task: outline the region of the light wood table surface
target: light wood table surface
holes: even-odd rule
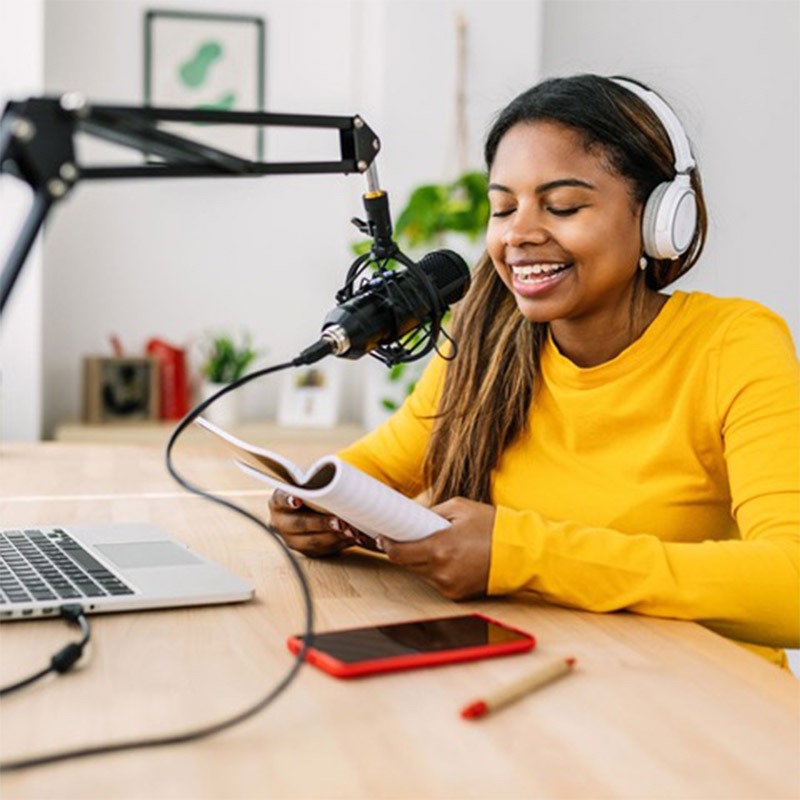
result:
[[[0,775],[0,792],[5,800],[224,798],[448,798],[754,798],[800,798],[800,686],[794,678],[696,624],[622,614],[590,614],[544,605],[524,596],[454,604],[379,556],[354,552],[334,559],[302,561],[313,588],[318,630],[479,611],[535,633],[539,643],[534,653],[349,681],[336,680],[308,666],[272,706],[227,733],[189,744],[86,759]],[[153,522],[256,584],[256,600],[232,606],[93,616],[91,653],[78,670],[4,698],[0,704],[0,755],[2,759],[178,731],[225,718],[263,698],[293,664],[284,639],[303,628],[302,604],[294,576],[279,548],[259,528],[227,510],[182,492],[165,472],[159,447],[47,443],[0,446],[0,517],[3,525],[144,520]],[[6,684],[41,668],[76,632],[57,619],[0,624],[0,684]],[[233,468],[217,448],[192,442],[179,447],[176,460],[185,476],[258,512],[265,509],[267,493]],[[575,656],[579,664],[571,675],[480,721],[463,721],[459,708],[554,656]],[[307,441],[281,449],[305,463],[329,448]]]

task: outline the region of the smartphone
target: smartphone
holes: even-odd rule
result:
[[[394,671],[452,663],[529,651],[536,646],[534,635],[511,627],[481,614],[470,614],[459,616],[418,620],[379,626],[348,629],[314,634],[312,646],[305,652],[305,661],[338,678],[350,678]],[[288,638],[287,645],[295,655],[300,651],[304,637],[299,635]]]

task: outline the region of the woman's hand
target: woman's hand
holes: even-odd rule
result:
[[[401,543],[382,537],[379,541],[380,546],[392,562],[406,567],[419,575],[448,598],[458,600],[485,594],[488,583],[492,536],[495,514],[493,506],[461,498],[454,498],[435,506],[432,510],[451,522],[451,526],[420,541]]]
[[[304,506],[299,499],[291,496],[277,489],[269,500],[270,523],[277,531],[288,547],[309,557],[321,557],[334,555],[347,548],[357,544],[372,550],[378,549],[373,540],[362,533],[353,529],[338,517],[321,513]]]

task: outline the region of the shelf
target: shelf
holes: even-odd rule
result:
[[[273,422],[244,422],[228,429],[231,434],[244,440],[270,447],[283,443],[312,443],[322,445],[332,451],[351,443],[365,433],[364,429],[357,425],[341,425],[331,428],[309,428],[281,426]],[[124,444],[166,443],[176,424],[172,422],[159,422],[89,424],[77,422],[63,422],[56,427],[54,437],[55,441],[93,443]],[[208,435],[195,426],[191,426],[180,436],[195,441],[208,441]]]

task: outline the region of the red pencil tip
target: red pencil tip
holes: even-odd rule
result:
[[[465,707],[461,712],[461,717],[465,719],[473,719],[482,717],[487,713],[488,709],[486,702],[481,700],[482,701],[476,701]]]

